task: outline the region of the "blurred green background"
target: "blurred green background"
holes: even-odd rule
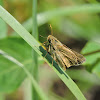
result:
[[[81,5],[90,4],[90,5],[95,4],[99,4],[99,0],[45,0],[38,0],[37,3],[38,31],[39,35],[46,37],[51,34],[50,24],[52,25],[53,35],[64,44],[71,48],[72,49],[78,52],[80,52],[85,56],[86,60],[86,61],[83,65],[77,66],[73,66],[66,70],[66,71],[72,79],[73,79],[87,99],[88,100],[100,100],[100,46],[100,13],[92,13],[82,12],[75,14],[74,14],[67,16],[67,14],[59,16],[54,16],[61,11],[56,9],[58,8],[65,7],[69,7],[78,6],[80,10]],[[32,60],[32,55],[31,57],[32,52],[31,48],[19,35],[14,32],[12,28],[8,25],[1,19],[0,20],[0,100],[30,100],[30,94],[29,87],[30,89],[30,84],[28,79],[26,79],[26,76],[22,69],[21,69],[16,65],[12,62],[2,56],[3,52],[4,54],[6,53],[15,58],[23,64],[30,70],[33,68],[31,68]],[[50,100],[76,100],[76,99],[66,86],[59,78],[53,70],[49,67],[47,63],[45,63],[41,57],[38,58],[39,62],[39,69],[38,73],[39,79],[39,84],[42,89],[43,89],[44,93],[48,96]],[[31,20],[32,12],[32,0],[0,0],[0,4],[30,32],[30,35],[32,32],[32,18]],[[45,38],[39,37],[39,41],[42,43],[46,41],[46,39]],[[53,10],[55,10],[56,11],[54,14]]]

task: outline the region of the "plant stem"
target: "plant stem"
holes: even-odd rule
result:
[[[33,27],[32,34],[37,41],[38,39],[38,35],[37,22],[37,0],[33,0],[33,4],[32,13],[32,17]],[[38,81],[38,55],[35,50],[32,49],[32,54],[33,62],[32,66],[33,64],[33,69],[32,73],[36,81]],[[32,88],[32,100],[38,100],[38,95],[33,86]]]

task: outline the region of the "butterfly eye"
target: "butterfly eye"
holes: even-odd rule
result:
[[[57,42],[57,40],[54,41]]]
[[[48,40],[50,44],[51,42],[50,38],[49,40]]]

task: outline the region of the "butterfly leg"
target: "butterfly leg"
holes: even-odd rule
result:
[[[46,57],[48,53],[45,53],[47,54],[43,57],[45,58]]]
[[[66,66],[62,58],[63,58],[60,54],[59,56],[59,51],[57,57],[58,61],[57,61],[64,71],[66,70]]]
[[[52,67],[53,65],[53,59],[52,61]]]
[[[53,61],[55,60],[56,62],[56,57],[53,53],[53,55],[52,59],[53,57],[52,62],[52,67],[53,65]]]
[[[48,42],[46,41],[40,44],[43,44],[40,46],[43,46]]]

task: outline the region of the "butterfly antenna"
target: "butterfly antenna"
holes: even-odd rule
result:
[[[53,35],[53,32],[51,24],[50,25],[51,31],[51,35]]]
[[[41,35],[39,35],[41,37],[46,38],[48,38]]]
[[[41,44],[45,44],[49,41],[46,41]]]

